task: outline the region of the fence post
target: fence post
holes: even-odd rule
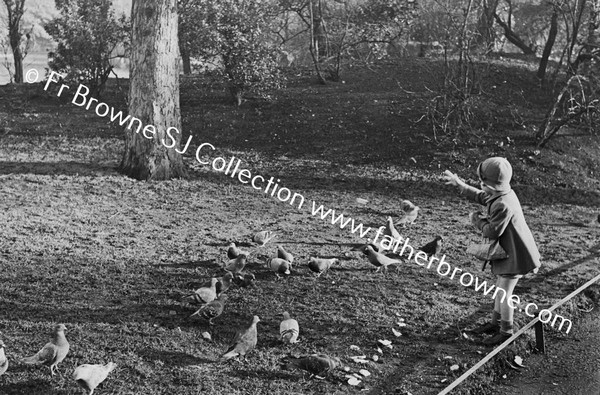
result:
[[[543,325],[541,321],[537,321],[535,325],[536,349],[537,348],[541,353],[545,353],[544,331]]]

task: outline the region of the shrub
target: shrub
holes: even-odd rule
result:
[[[56,51],[49,53],[49,68],[64,75],[66,80],[77,83],[85,83],[94,95],[100,94],[113,68],[110,62],[117,47],[122,45],[127,47],[129,39],[129,20],[124,15],[117,19],[113,10],[111,0],[56,0],[56,6],[60,14],[43,27],[58,44]]]

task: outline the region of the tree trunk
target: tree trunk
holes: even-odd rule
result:
[[[21,30],[21,19],[24,13],[24,6],[25,0],[10,1],[4,0],[4,3],[7,9],[8,25],[8,31],[9,41],[13,55],[15,71],[14,78],[15,83],[23,83],[23,54],[20,47],[22,35]]]
[[[20,45],[17,45],[13,50],[13,58],[15,70],[14,75],[14,79],[15,83],[22,83],[23,81],[23,56],[21,52]]]
[[[178,27],[176,0],[134,0],[132,6],[132,37],[130,71],[129,110],[130,115],[141,120],[142,127],[133,126],[125,130],[125,150],[121,164],[121,171],[134,178],[141,180],[161,180],[186,176],[181,154],[175,151],[180,147],[181,137],[181,125],[179,100]],[[170,137],[166,132],[170,127]]]
[[[484,47],[486,52],[493,50],[495,40],[495,36],[493,28],[494,20],[494,15],[498,6],[499,0],[482,0],[482,9],[479,17],[477,27],[478,33],[478,39],[477,41],[479,45]]]
[[[181,57],[182,58],[183,70],[184,75],[190,75],[191,73],[191,61],[189,52],[186,48],[180,47]]]
[[[554,45],[558,30],[558,10],[554,8],[551,18],[549,34],[546,42],[544,48],[537,73],[537,77],[543,85],[545,79],[546,71],[550,54]]]
[[[507,40],[519,48],[524,54],[529,55],[534,55],[535,51],[529,46],[512,30],[510,26],[506,23],[494,12],[494,17],[497,23],[503,28],[505,36]]]
[[[315,18],[313,10],[313,5],[312,0],[309,0],[310,26],[309,25],[310,33],[310,40],[309,49],[318,80],[322,84],[326,84],[326,81],[322,74],[320,67],[319,57],[318,50],[318,45],[315,38]]]

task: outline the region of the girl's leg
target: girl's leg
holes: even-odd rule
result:
[[[514,310],[508,303],[513,293],[515,287],[520,277],[521,276],[504,276],[500,275],[495,286],[506,291],[506,298],[503,292],[498,292],[495,301],[495,311],[500,311],[501,323],[500,321],[501,328],[501,332],[512,334],[513,332],[513,324]]]

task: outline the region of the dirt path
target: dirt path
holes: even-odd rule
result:
[[[547,344],[546,355],[536,354],[529,358],[525,363],[529,368],[518,376],[508,385],[500,387],[496,393],[506,395],[551,395],[555,394],[584,395],[600,395],[600,311],[597,310],[586,318],[581,320],[570,335],[562,341],[555,339],[550,339]]]

